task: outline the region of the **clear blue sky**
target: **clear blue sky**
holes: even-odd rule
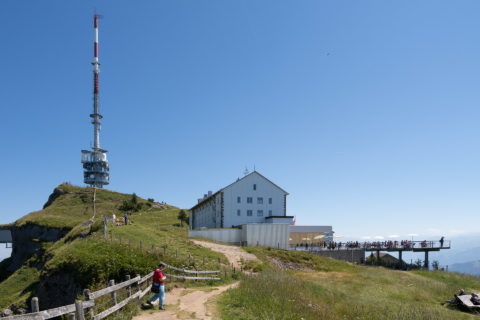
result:
[[[9,223],[33,210],[39,210],[55,186],[66,180],[82,186],[80,150],[89,147],[93,137],[90,117],[92,101],[93,9],[105,16],[100,22],[101,112],[104,116],[100,145],[109,150],[112,190],[132,192],[189,209],[204,192],[221,188],[241,176],[245,166],[256,169],[288,191],[288,214],[297,216],[297,224],[333,225],[337,234],[354,237],[418,234],[423,238],[477,231],[480,208],[480,89],[480,1],[276,1],[59,1],[23,1],[3,0],[0,5],[1,62],[0,85],[2,111],[0,223]]]

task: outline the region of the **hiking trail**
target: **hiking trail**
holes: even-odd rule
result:
[[[165,305],[166,311],[158,311],[158,300],[152,310],[142,312],[140,315],[134,317],[133,320],[190,320],[197,319],[210,320],[216,318],[215,299],[226,290],[237,286],[239,282],[227,285],[215,287],[191,288],[175,288],[165,294]],[[230,263],[239,270],[241,265],[242,257],[245,262],[250,260],[259,261],[255,255],[246,252],[238,247],[196,240],[192,240],[195,244],[203,246],[217,252],[224,254]]]

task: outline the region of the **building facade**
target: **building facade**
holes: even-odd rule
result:
[[[255,171],[214,193],[205,194],[202,199],[198,199],[198,203],[190,209],[190,228],[193,230],[203,228],[228,228],[240,226],[245,224],[264,223],[282,223],[291,224],[293,217],[287,216],[286,209],[286,202],[287,192],[256,171]]]

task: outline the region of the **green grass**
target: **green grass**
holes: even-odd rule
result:
[[[30,293],[35,290],[36,286],[38,283],[40,275],[39,271],[35,267],[23,266],[0,284],[0,306],[5,307],[9,306],[12,304],[16,305],[17,307],[24,306],[26,300],[30,297]]]
[[[238,288],[228,291],[220,300],[220,307],[223,318],[228,319],[435,319],[480,319],[478,315],[464,312],[441,305],[445,300],[450,299],[459,288],[480,291],[480,278],[442,272],[432,272],[422,271],[412,272],[396,271],[379,267],[370,267],[358,266],[324,257],[311,255],[301,252],[277,250],[257,247],[252,247],[245,250],[257,255],[267,267],[258,275],[245,277]],[[295,268],[306,268],[302,270],[279,270],[269,263],[273,257],[284,262],[295,264]]]
[[[107,238],[103,238],[103,215],[111,216],[114,212],[119,218],[124,215],[118,209],[124,200],[131,200],[131,195],[102,190],[97,190],[97,214],[92,228],[81,225],[93,216],[92,199],[94,193],[91,189],[62,185],[58,187],[66,192],[45,209],[28,214],[14,223],[16,227],[32,224],[48,227],[62,229],[68,232],[64,238],[54,243],[49,242],[41,243],[44,251],[42,255],[31,258],[28,265],[40,265],[40,271],[33,272],[32,269],[26,266],[18,270],[6,280],[0,283],[0,309],[14,303],[20,307],[27,307],[28,299],[35,295],[36,284],[58,274],[67,273],[73,276],[77,284],[84,288],[97,289],[106,285],[110,279],[120,282],[125,280],[126,275],[144,275],[153,270],[160,261],[179,267],[202,270],[210,270],[227,267],[228,263],[225,256],[195,244],[188,239],[188,226],[179,227],[178,213],[181,209],[167,205],[167,209],[153,208],[145,204],[141,210],[130,215],[130,225],[115,226],[109,221]],[[168,286],[194,286],[205,285],[204,281],[193,282],[181,281],[169,281]],[[220,283],[232,282],[230,275],[226,280]],[[147,203],[145,199],[138,198],[139,203]],[[32,275],[28,277],[25,270],[32,271]],[[206,284],[218,284],[219,282],[209,282]],[[143,245],[142,251],[139,247],[141,241]],[[0,271],[6,266],[0,264]]]
[[[84,188],[73,186],[61,185],[57,187],[66,193],[59,196],[51,205],[44,209],[30,213],[15,222],[15,226],[22,226],[28,223],[48,227],[63,229],[71,229],[80,224],[87,221],[92,217],[93,213],[92,200],[93,202],[93,189],[89,188]],[[104,214],[118,213],[118,208],[124,200],[129,200],[132,195],[119,193],[103,189],[97,189],[96,197],[97,199],[97,204],[96,208],[98,217],[103,217]],[[145,203],[148,201],[138,198],[141,202]]]

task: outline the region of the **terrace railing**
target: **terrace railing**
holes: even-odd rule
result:
[[[361,250],[378,250],[382,251],[395,250],[404,250],[408,251],[417,250],[440,249],[450,249],[451,244],[450,240],[445,240],[443,243],[439,241],[410,241],[405,240],[401,241],[389,241],[367,242],[350,243],[346,242],[336,242],[330,243],[325,246],[316,246],[314,245],[291,247],[291,249],[305,251],[321,251],[344,250],[352,250],[356,249]]]

